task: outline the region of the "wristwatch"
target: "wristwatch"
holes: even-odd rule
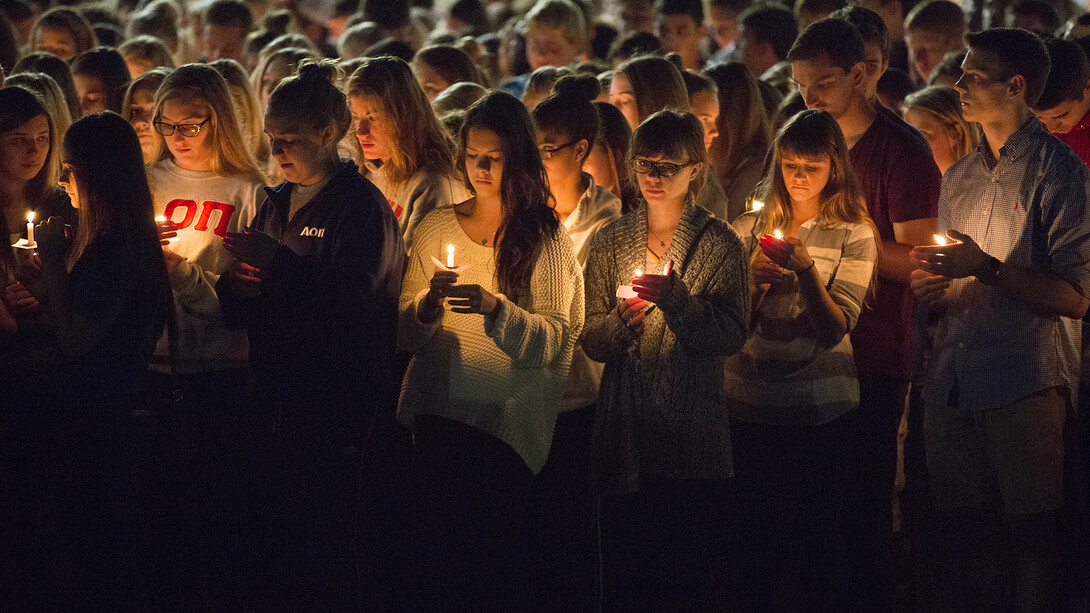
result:
[[[985,263],[974,275],[981,283],[987,286],[995,285],[999,280],[999,275],[1001,263],[998,259],[992,256],[987,256]]]

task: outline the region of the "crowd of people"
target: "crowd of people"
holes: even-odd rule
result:
[[[1084,611],[1090,608],[1090,418],[1090,363],[1082,365],[1090,280],[1090,16],[1053,0],[956,4],[948,0],[797,0],[792,7],[765,0],[123,0],[104,2],[0,1],[0,223],[12,244],[0,256],[0,611],[825,611]]]

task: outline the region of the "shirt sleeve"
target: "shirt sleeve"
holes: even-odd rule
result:
[[[1060,174],[1067,181],[1059,182],[1045,193],[1041,204],[1042,224],[1047,236],[1047,251],[1052,271],[1069,283],[1083,296],[1090,296],[1090,241],[1090,181],[1085,167],[1079,167]]]
[[[430,261],[425,262],[423,254],[437,252],[437,243],[433,229],[439,218],[433,216],[422,221],[415,235],[415,243],[410,249],[399,302],[398,347],[406,351],[415,352],[426,344],[431,337],[441,326],[442,314],[431,323],[424,323],[419,319],[417,309],[419,302],[430,288],[433,266]]]
[[[877,243],[874,235],[870,228],[858,223],[852,231],[842,249],[841,260],[832,278],[827,283],[828,293],[833,300],[843,311],[849,331],[853,328],[859,316],[873,278],[873,273],[877,258]]]
[[[616,293],[617,286],[615,282],[617,275],[614,264],[612,236],[607,232],[600,232],[591,239],[590,248],[585,275],[585,321],[582,336],[580,340],[583,351],[590,359],[603,363],[613,357],[624,353],[638,335],[623,323],[616,311],[618,304]]]

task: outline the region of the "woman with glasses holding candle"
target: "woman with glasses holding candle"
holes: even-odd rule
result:
[[[843,610],[844,566],[839,520],[852,444],[852,415],[860,399],[849,335],[874,282],[879,242],[850,163],[845,141],[834,117],[822,111],[808,110],[799,113],[781,130],[774,143],[773,164],[757,195],[764,208],[740,216],[734,224],[750,256],[750,292],[753,316],[746,348],[726,362],[725,389],[731,416],[740,527],[739,569],[741,573],[740,607],[744,610],[774,610],[784,595],[776,590],[786,583],[800,583],[805,603],[820,610]]]
[[[421,537],[420,562],[428,562],[421,597],[432,599],[421,610],[504,610],[526,604],[533,593],[528,583],[531,556],[526,548],[530,490],[549,453],[554,423],[583,319],[582,276],[571,244],[550,204],[551,197],[532,118],[519,100],[504,92],[492,92],[470,107],[461,136],[460,161],[475,196],[455,206],[434,209],[418,225],[401,295],[399,345],[414,353],[404,380],[399,408],[399,418],[414,429]],[[448,245],[454,246],[455,270],[443,265]]]
[[[552,610],[592,610],[594,575],[594,540],[593,501],[589,484],[589,446],[602,366],[588,359],[577,344],[560,409],[548,462],[536,480],[538,523],[543,566],[541,575],[551,582],[541,592],[549,596]],[[621,216],[621,200],[595,182],[583,168],[591,149],[597,146],[598,118],[593,101],[599,90],[598,79],[589,73],[562,77],[554,86],[554,92],[534,107],[532,113],[538,128],[541,155],[549,180],[553,207],[574,245],[576,257],[582,266],[586,266],[591,238],[608,223]]]
[[[390,487],[395,466],[406,454],[392,454],[391,435],[398,429],[394,415],[402,372],[396,354],[397,303],[405,264],[405,250],[397,223],[382,194],[358,173],[356,163],[341,160],[336,149],[352,122],[344,95],[333,84],[337,71],[332,61],[305,60],[296,75],[280,81],[270,97],[263,127],[286,182],[271,189],[247,232],[229,232],[223,243],[236,260],[231,272],[216,284],[227,325],[247,328],[257,409],[275,434],[271,444],[276,471],[273,491],[291,492],[273,503],[272,522],[285,527],[282,537],[271,543],[274,568],[264,592],[278,605],[297,610],[312,608],[327,610],[380,609],[382,589],[370,580],[359,593],[357,563],[372,580],[382,571],[389,581],[392,555],[378,543],[388,544],[395,538],[389,522],[405,509],[393,509]],[[358,529],[356,521],[367,531],[358,553],[350,536]],[[367,507],[358,509],[361,483],[366,483]]]
[[[706,171],[703,127],[694,115],[669,108],[647,118],[634,133],[629,163],[644,198],[639,208],[599,231],[592,239],[586,275],[586,325],[581,341],[587,357],[605,364],[597,406],[591,456],[592,480],[601,496],[601,532],[606,610],[697,610],[709,600],[708,567],[717,555],[719,521],[715,511],[723,507],[726,482],[732,475],[730,433],[720,382],[725,357],[741,349],[748,332],[749,312],[747,263],[742,242],[731,228],[694,203]],[[631,284],[635,297],[618,299],[618,287]]]
[[[67,236],[63,219],[51,216],[36,227],[37,257],[28,263],[25,280],[50,314],[50,327],[58,347],[58,375],[53,384],[58,394],[53,421],[61,426],[63,444],[54,460],[65,467],[65,485],[58,504],[65,521],[61,537],[68,576],[49,587],[62,599],[61,610],[98,610],[139,608],[132,596],[149,583],[139,577],[146,569],[138,536],[143,522],[136,520],[136,462],[140,459],[133,435],[140,431],[133,412],[143,408],[148,363],[172,305],[139,143],[129,124],[115,113],[86,116],[71,126],[64,141],[64,170],[59,181],[79,211],[79,228],[73,241]]]
[[[241,232],[253,218],[265,182],[243,134],[228,86],[218,71],[206,65],[192,64],[178,68],[165,78],[157,92],[151,115],[159,146],[167,148],[167,156],[147,168],[178,317],[177,343],[172,347],[176,377],[167,377],[167,342],[158,345],[153,364],[156,392],[170,399],[178,386],[181,397],[180,415],[194,448],[191,488],[198,493],[199,524],[193,528],[197,536],[187,550],[203,558],[191,561],[195,569],[222,563],[226,558],[204,549],[209,547],[201,538],[212,540],[224,524],[213,520],[228,493],[238,490],[227,483],[229,472],[239,468],[230,461],[242,437],[239,432],[244,406],[244,390],[248,361],[248,343],[245,333],[226,328],[215,285],[234,261],[221,240],[230,232]]]
[[[435,115],[426,96],[406,62],[392,57],[368,58],[349,78],[346,88],[356,136],[362,151],[362,162],[367,176],[386,197],[399,222],[406,245],[412,247],[414,229],[431,210],[465,200],[470,195],[456,177],[454,147]]]

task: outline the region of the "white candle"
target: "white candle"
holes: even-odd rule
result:
[[[28,244],[35,244],[34,227],[33,220],[34,222],[35,213],[32,211],[27,213],[27,240]]]
[[[775,229],[773,233],[774,237],[778,239],[782,239],[783,238],[783,234],[782,233],[779,229]]]
[[[936,242],[936,245],[943,246],[947,244],[946,240],[944,236],[937,234],[933,234],[934,238]]]
[[[751,202],[751,211],[759,211],[763,208],[764,204],[762,201],[753,199]]]
[[[447,268],[454,268],[455,264],[454,259],[454,252],[455,248],[452,244],[448,244],[447,249],[447,255],[446,264]]]
[[[634,292],[630,281],[630,284],[619,286],[616,294],[618,298],[625,300],[638,296],[635,291]],[[635,270],[634,278],[642,276],[643,272],[640,268]]]

